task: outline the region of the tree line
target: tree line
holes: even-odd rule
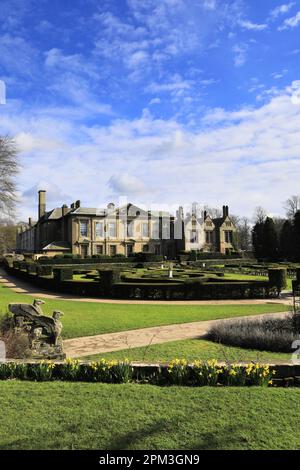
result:
[[[267,216],[262,208],[258,208],[256,215],[256,222],[252,230],[252,238],[253,250],[256,257],[260,259],[277,260],[284,260],[300,262],[300,196],[293,196],[287,200],[285,205],[287,217],[286,219],[275,219]]]

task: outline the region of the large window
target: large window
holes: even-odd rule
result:
[[[233,235],[232,231],[225,231],[224,233],[225,237],[225,241],[226,243],[230,243],[231,244],[233,240]]]
[[[208,244],[212,244],[213,242],[213,232],[211,231],[206,231],[205,234],[206,243]]]
[[[142,237],[148,238],[149,236],[149,228],[148,223],[142,223]]]
[[[96,245],[96,250],[95,250],[97,255],[102,255],[104,253],[104,249],[103,245]]]
[[[198,241],[198,232],[194,230],[192,231],[190,231],[190,243],[197,243]]]
[[[114,237],[112,238],[116,237],[116,222],[110,222],[108,225],[109,237]]]
[[[151,233],[152,231],[151,235],[153,239],[158,239],[160,238],[159,229],[159,220],[153,220],[152,223],[152,228]]]
[[[88,222],[86,221],[80,221],[80,235],[83,236],[87,236],[88,234]]]
[[[133,238],[134,234],[134,223],[132,220],[131,222],[127,222],[127,237]]]
[[[116,245],[110,245],[109,248],[109,252],[110,256],[115,256],[117,252],[117,248]]]
[[[95,233],[97,238],[103,238],[104,236],[104,223],[102,222],[97,222],[95,225]]]

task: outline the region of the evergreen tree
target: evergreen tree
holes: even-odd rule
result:
[[[272,218],[268,217],[267,217],[264,223],[263,228],[263,256],[271,260],[273,260],[278,259],[279,255],[279,252],[278,239],[274,222]]]
[[[293,253],[294,261],[300,262],[300,211],[297,211],[294,216],[293,225]]]
[[[263,251],[263,232],[264,224],[265,223],[257,221],[252,230],[252,242],[255,255],[257,258],[261,258],[264,256]]]
[[[293,250],[293,226],[290,220],[286,220],[283,225],[280,232],[280,255],[284,258],[288,260],[292,260],[294,255]]]

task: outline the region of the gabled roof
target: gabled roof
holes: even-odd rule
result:
[[[61,218],[62,216],[62,208],[56,208],[52,210],[48,212],[47,211],[43,218],[45,220],[56,220]],[[68,213],[72,210],[69,208],[65,208],[66,212]]]

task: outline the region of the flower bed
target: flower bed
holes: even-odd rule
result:
[[[69,381],[112,383],[123,383],[134,382],[168,386],[172,385],[191,386],[268,386],[273,384],[273,378],[277,374],[276,369],[267,365],[257,363],[245,364],[220,364],[216,360],[202,361],[196,361],[190,365],[185,359],[175,359],[167,365],[134,365],[127,360],[121,361],[111,361],[103,359],[97,362],[86,363],[68,358],[65,362],[59,362],[43,361],[31,363],[6,362],[0,363],[0,380],[8,380],[13,379],[35,381],[39,382],[56,380]]]

